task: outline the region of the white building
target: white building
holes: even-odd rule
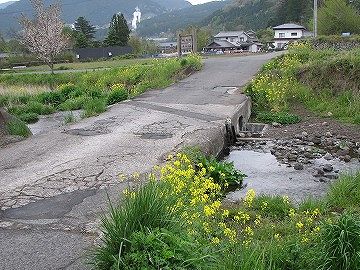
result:
[[[226,32],[221,32],[214,36],[213,42],[209,44],[205,49],[209,51],[212,50],[233,51],[242,50],[240,51],[258,52],[262,48],[262,44],[258,40],[255,32],[251,31],[228,31]]]
[[[141,21],[141,18],[142,14],[139,8],[140,7],[136,7],[134,14],[133,12],[132,28],[134,30],[136,30],[138,25]]]
[[[275,32],[274,39],[274,44],[275,48],[282,49],[280,48],[285,48],[289,43],[290,42],[298,40],[302,38],[312,36],[312,33],[307,31],[305,27],[300,25],[290,23],[281,25],[272,28]]]

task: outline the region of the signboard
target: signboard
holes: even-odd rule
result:
[[[197,52],[197,46],[196,35],[196,31],[192,31],[192,34],[178,34],[178,53],[179,57],[183,55],[184,54],[193,53]]]

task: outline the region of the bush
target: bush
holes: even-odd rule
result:
[[[171,208],[175,203],[176,198],[166,194],[166,188],[163,183],[151,182],[149,184],[140,187],[133,196],[126,196],[120,206],[116,207],[111,207],[109,216],[103,218],[102,223],[104,235],[104,245],[96,250],[93,263],[96,269],[123,269],[124,256],[130,252],[132,244],[131,238],[135,244],[139,244],[135,233],[146,233],[159,228],[172,230],[181,226],[179,218],[176,211],[171,211]],[[131,261],[128,255],[127,257],[128,261]]]
[[[31,136],[31,133],[29,129],[23,121],[17,119],[13,119],[6,124],[6,129],[9,134],[18,136],[25,137],[25,138]]]
[[[107,100],[107,104],[110,105],[123,101],[127,99],[128,99],[128,94],[126,90],[121,88],[117,89],[115,89],[111,90],[111,91],[108,95]]]
[[[359,269],[360,263],[360,222],[359,217],[348,213],[343,213],[335,224],[328,224],[324,227],[324,231],[322,237],[323,252],[322,254],[324,262],[323,261],[322,269],[327,270],[352,270]]]
[[[30,113],[24,113],[17,116],[20,120],[26,123],[34,123],[38,121],[39,119],[39,115],[36,113],[28,112]]]
[[[95,98],[93,99],[87,99],[84,104],[83,107],[84,111],[83,116],[88,117],[97,115],[105,111],[106,111],[106,101],[105,99]]]
[[[301,119],[298,115],[287,113],[289,112],[258,112],[256,116],[257,121],[269,124],[276,122],[285,125],[298,123],[302,120]]]
[[[71,98],[78,97],[82,95],[83,95],[83,91],[78,87],[80,86],[76,86],[73,84],[70,83],[59,86],[59,90],[60,94],[62,95],[64,100]]]
[[[64,102],[59,105],[59,110],[64,111],[70,111],[82,109],[84,105],[90,99],[87,97],[82,96],[80,97],[70,98],[68,99]]]
[[[141,231],[133,234],[130,239],[131,247],[128,253],[124,256],[123,265],[120,269],[146,269],[150,270],[167,269],[176,269],[180,270],[184,269],[201,269],[201,261],[197,258],[201,258],[199,251],[199,244],[198,244],[186,234],[173,232],[165,229],[157,229],[145,232]]]
[[[47,115],[52,113],[55,112],[55,108],[49,105],[45,105],[35,101],[31,101],[25,105],[20,105],[11,107],[7,110],[12,114],[17,115],[21,115],[25,114],[30,113],[41,115]]]
[[[51,105],[56,106],[60,104],[63,100],[61,93],[57,92],[44,92],[37,95],[36,98],[40,103],[47,105]]]
[[[241,187],[244,179],[246,175],[237,170],[232,162],[221,161],[219,162],[216,158],[212,157],[207,157],[203,154],[197,149],[188,148],[184,151],[190,158],[197,168],[200,170],[204,168],[207,176],[212,178],[216,184],[220,185],[222,190],[224,193],[235,190]]]

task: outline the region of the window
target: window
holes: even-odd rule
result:
[[[285,33],[279,33],[279,38],[285,38]]]
[[[297,35],[297,33],[291,33],[292,38],[293,37],[296,37]]]
[[[244,37],[240,37],[240,41],[243,42],[245,41]]]

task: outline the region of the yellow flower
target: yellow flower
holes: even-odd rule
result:
[[[229,210],[224,210],[222,216],[226,218],[229,216]]]
[[[248,226],[244,229],[244,233],[248,235],[249,236],[253,236],[254,234],[254,233],[251,227],[249,226]]]
[[[212,243],[216,245],[218,245],[220,243],[220,239],[217,237],[213,237],[211,240]]]
[[[251,190],[248,190],[244,199],[244,202],[245,206],[250,207],[251,207],[254,199],[256,195],[255,190],[253,189],[249,189]]]
[[[296,222],[296,226],[300,231],[304,226],[304,225],[300,220],[297,224]]]
[[[274,236],[275,241],[276,240],[280,240],[281,236],[279,233],[276,233]]]
[[[295,215],[295,209],[290,209],[289,212],[289,217],[293,218]]]
[[[308,243],[309,242],[309,238],[305,237],[303,237],[301,241],[303,243]]]

